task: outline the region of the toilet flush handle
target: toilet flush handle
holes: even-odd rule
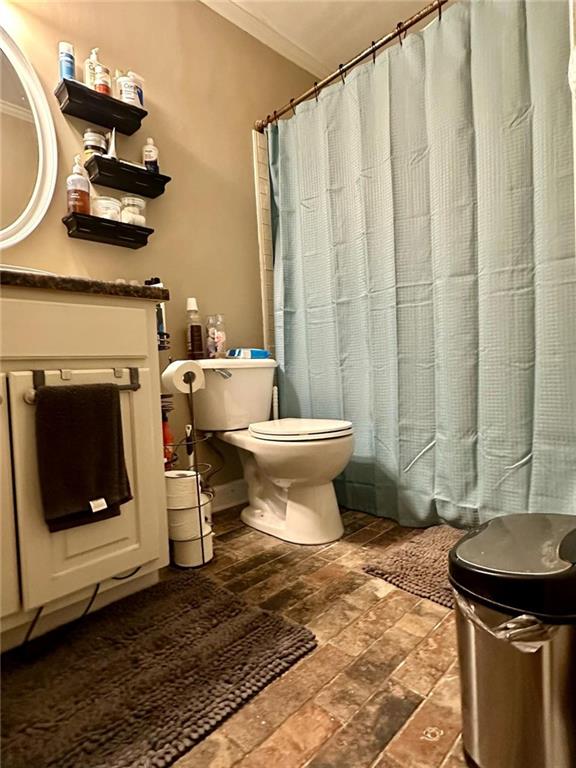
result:
[[[226,379],[226,380],[231,378],[232,374],[229,370],[216,368],[217,369],[214,369],[215,373],[219,374],[222,378]]]

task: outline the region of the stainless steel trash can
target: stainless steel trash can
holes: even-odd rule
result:
[[[474,768],[576,768],[576,516],[549,514],[515,514],[497,518],[467,534],[451,551],[449,561],[450,580],[455,592],[458,644],[462,695],[463,741],[467,763]]]

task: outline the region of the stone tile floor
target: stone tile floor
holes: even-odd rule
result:
[[[376,559],[389,544],[405,535],[405,530],[389,520],[349,511],[344,512],[345,536],[340,542],[322,547],[308,547],[285,543],[242,525],[238,507],[215,515],[215,559],[202,571],[247,600],[309,627],[318,638],[318,648],[284,674],[175,764],[177,768],[409,768],[461,768],[465,765],[460,742],[460,702],[453,612],[425,599],[421,599],[362,572],[362,565]]]

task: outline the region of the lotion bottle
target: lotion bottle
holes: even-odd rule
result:
[[[155,173],[159,173],[159,165],[158,161],[159,153],[157,147],[155,146],[153,138],[147,138],[146,143],[143,148],[143,162],[147,170]]]
[[[92,48],[89,56],[84,63],[84,84],[93,90],[95,87],[96,67],[100,65],[98,57],[99,48]]]
[[[66,182],[67,192],[67,203],[68,213],[73,213],[90,214],[90,183],[83,173],[79,154],[75,158],[72,172],[67,178]]]

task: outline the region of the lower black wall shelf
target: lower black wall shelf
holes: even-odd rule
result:
[[[87,240],[130,248],[137,249],[147,245],[149,236],[155,231],[151,228],[123,223],[90,215],[77,213],[69,213],[62,220],[68,231],[69,237]]]
[[[94,155],[86,162],[85,167],[92,183],[151,198],[156,198],[164,193],[166,184],[172,180],[170,176],[151,172],[120,160]]]

